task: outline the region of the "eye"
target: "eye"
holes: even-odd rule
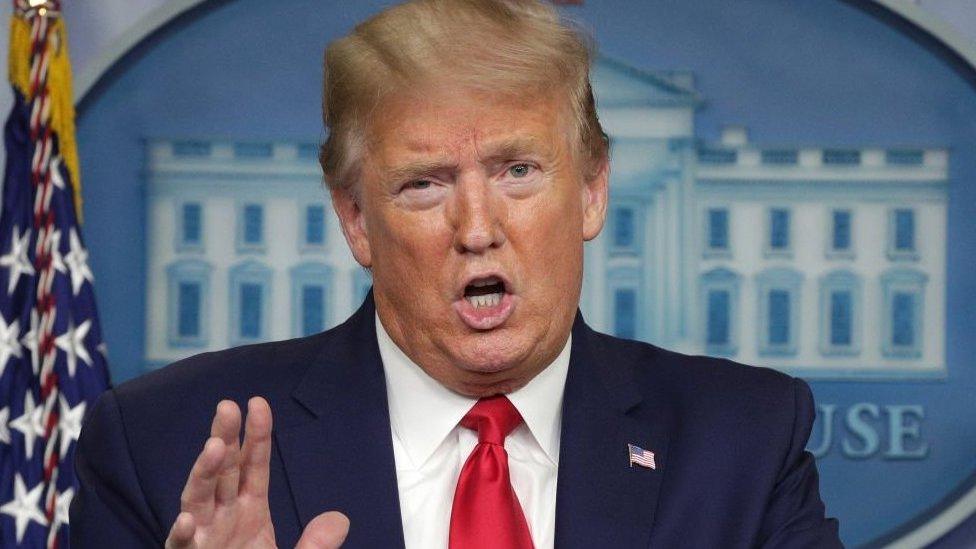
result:
[[[406,184],[404,187],[405,190],[422,190],[430,188],[432,186],[432,182],[429,180],[415,180],[417,181],[412,181]]]
[[[524,163],[520,163],[511,166],[508,170],[510,175],[516,178],[523,178],[529,175],[531,171],[532,167],[528,164]]]

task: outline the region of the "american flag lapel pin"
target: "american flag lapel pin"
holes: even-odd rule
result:
[[[628,444],[629,462],[630,467],[632,468],[636,465],[646,468],[656,470],[656,466],[654,454],[653,452],[642,448],[633,444]]]

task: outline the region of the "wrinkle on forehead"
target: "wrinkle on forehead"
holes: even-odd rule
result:
[[[413,93],[389,97],[382,110],[384,114],[376,118],[370,128],[366,151],[373,169],[382,173],[409,174],[457,166],[468,160],[485,163],[516,159],[529,155],[552,158],[558,154],[560,139],[570,139],[571,133],[567,127],[568,105],[560,110],[552,98],[542,97],[499,98],[473,92],[460,94],[435,93],[426,97]],[[439,123],[450,119],[457,123]]]

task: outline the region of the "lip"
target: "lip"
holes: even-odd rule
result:
[[[458,292],[456,300],[452,304],[453,308],[463,322],[470,328],[483,331],[492,329],[502,325],[513,313],[517,304],[517,298],[512,292],[512,285],[509,279],[497,271],[489,271],[475,274],[465,278]],[[475,280],[481,279],[495,277],[502,281],[505,291],[499,304],[492,307],[475,307],[464,297],[464,289]]]

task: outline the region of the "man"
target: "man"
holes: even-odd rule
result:
[[[588,77],[589,50],[577,32],[561,22],[553,9],[535,0],[415,0],[380,13],[328,48],[325,61],[324,122],[330,133],[322,153],[323,169],[344,234],[356,261],[373,272],[374,288],[359,311],[339,327],[316,336],[199,355],[122,386],[100,398],[81,436],[77,467],[82,486],[72,505],[72,533],[75,546],[160,545],[171,547],[338,547],[550,547],[838,547],[836,520],[825,520],[814,460],[804,449],[813,419],[812,396],[804,383],[779,373],[704,357],[689,357],[590,331],[577,310],[582,282],[583,244],[599,235],[605,220],[609,169],[607,143],[598,122]]]

